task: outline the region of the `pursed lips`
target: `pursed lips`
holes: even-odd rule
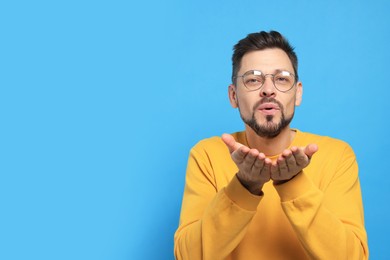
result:
[[[279,111],[280,109],[280,108],[277,104],[268,102],[269,103],[264,103],[259,106],[258,105],[258,110],[259,110],[264,114],[269,115],[273,115]]]

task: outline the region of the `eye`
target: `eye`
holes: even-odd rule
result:
[[[275,81],[281,82],[285,82],[290,80],[289,79],[285,77],[276,77]]]
[[[244,82],[247,85],[257,85],[262,84],[262,78],[254,75],[252,75],[245,77]]]
[[[277,76],[276,74],[274,80],[276,84],[292,84],[293,80],[293,77],[291,75],[287,75],[279,74]]]

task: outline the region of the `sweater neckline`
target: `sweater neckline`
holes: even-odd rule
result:
[[[285,148],[288,149],[294,146],[297,146],[298,143],[301,138],[302,133],[300,130],[293,128],[290,129],[296,133],[292,141],[288,147]],[[243,131],[238,134],[238,142],[243,144],[249,147],[247,140],[246,132],[244,131]],[[270,156],[267,155],[267,157],[271,159],[275,159],[279,157],[281,153],[278,154]]]

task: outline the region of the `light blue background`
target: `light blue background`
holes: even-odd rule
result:
[[[2,1],[0,5],[0,259],[173,259],[173,235],[178,223],[187,157],[190,148],[202,138],[244,129],[238,114],[228,103],[227,92],[231,71],[232,46],[240,39],[254,31],[275,29],[283,33],[296,48],[300,63],[299,70],[304,86],[303,104],[297,110],[293,125],[301,130],[340,138],[350,143],[358,157],[371,259],[388,259],[389,209],[389,154],[388,121],[389,77],[390,1],[359,1],[194,1],[134,1]]]

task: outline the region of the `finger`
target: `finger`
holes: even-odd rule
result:
[[[278,169],[273,167],[276,167],[274,166],[273,165],[273,161],[269,158],[267,156],[264,160],[264,164],[262,169],[261,170],[261,174],[267,176],[268,176],[269,179],[271,179],[274,171]]]
[[[253,167],[259,153],[256,149],[250,149],[245,158],[243,162],[243,166],[248,170],[252,170]]]
[[[281,176],[283,176],[287,174],[288,174],[288,169],[289,171],[286,160],[284,157],[279,157],[277,161],[278,166],[279,168],[279,172]]]
[[[271,169],[272,161],[271,159],[266,157],[264,153],[260,153],[259,155],[259,159],[262,161],[262,165],[260,171],[260,175],[264,178],[268,180],[270,180],[271,174]]]
[[[245,146],[241,146],[236,150],[231,153],[231,156],[234,162],[239,164],[243,163],[247,155],[250,150],[249,148]]]
[[[266,158],[264,154],[263,153],[259,153],[259,155],[257,157],[253,166],[254,167],[254,171],[257,171],[261,173],[261,172],[263,169],[265,165],[265,158]]]
[[[315,144],[310,144],[306,146],[304,152],[308,157],[310,160],[311,158],[314,154],[315,153],[318,151],[318,146]]]
[[[296,165],[295,157],[293,156],[293,152],[291,150],[287,149],[284,151],[283,151],[282,155],[285,159],[288,170],[289,170],[293,169]]]
[[[302,166],[306,166],[309,160],[308,156],[305,154],[303,148],[299,147],[292,147],[291,149],[297,165]]]
[[[264,164],[260,172],[261,177],[268,181],[271,179],[271,172],[270,168],[271,166],[264,161]]]
[[[278,170],[279,169],[272,169],[272,165],[271,167],[270,174],[270,178],[275,181],[282,180],[282,178]]]
[[[273,162],[272,161],[270,158],[266,157],[265,159],[265,163],[270,166],[271,166]]]
[[[274,178],[279,179],[280,177],[279,166],[278,166],[277,162],[273,162],[275,163],[271,163],[270,167],[270,171],[272,179],[276,179]]]
[[[222,140],[226,145],[228,148],[230,153],[232,153],[238,149],[243,146],[243,145],[235,141],[234,137],[232,135],[228,134],[223,134],[222,136]]]

